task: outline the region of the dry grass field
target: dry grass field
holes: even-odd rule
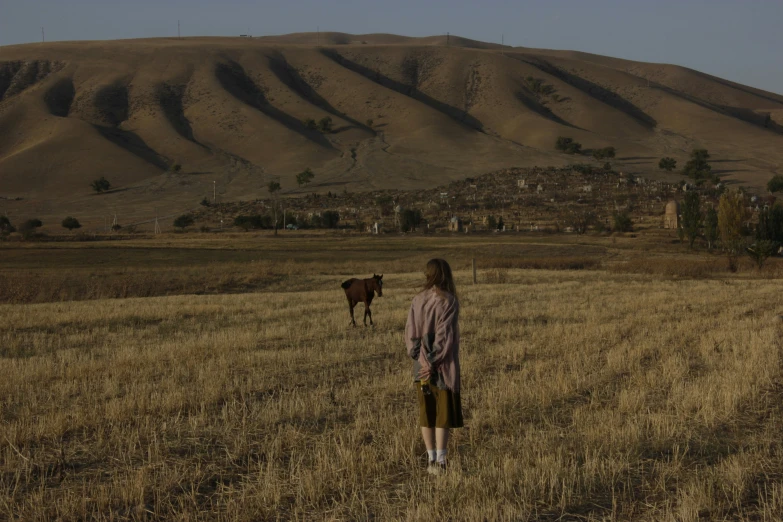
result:
[[[451,445],[452,470],[443,478],[424,473],[424,449],[415,424],[415,396],[402,336],[408,306],[422,275],[414,272],[428,254],[424,244],[379,254],[374,263],[385,267],[385,295],[373,303],[375,328],[350,328],[336,270],[370,270],[370,261],[331,266],[332,251],[361,251],[362,242],[336,244],[294,266],[309,269],[302,284],[278,285],[236,295],[193,295],[0,305],[0,518],[22,520],[132,519],[149,520],[779,520],[783,515],[783,427],[780,307],[781,281],[760,275],[698,277],[629,273],[622,266],[587,270],[532,270],[503,267],[479,270],[479,285],[471,285],[466,261],[476,250],[512,260],[513,245],[482,246],[478,240],[459,255],[433,242],[430,251],[454,255],[462,307],[462,363],[466,428],[456,432]],[[0,268],[5,275],[54,269],[28,265],[41,257],[6,248]],[[246,273],[253,263],[285,262],[287,249],[280,245],[257,257],[233,261]],[[159,269],[151,252],[134,260],[138,270]],[[79,273],[75,255],[62,246],[63,265]],[[133,259],[133,248],[113,251],[117,259]],[[203,271],[219,265],[214,259],[188,268]],[[614,251],[607,246],[595,256],[608,263]],[[574,247],[566,245],[558,256],[572,255]],[[112,253],[91,251],[94,260]]]

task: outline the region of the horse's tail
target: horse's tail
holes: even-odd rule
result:
[[[341,284],[341,288],[346,289],[348,289],[352,284],[352,280],[347,280]]]

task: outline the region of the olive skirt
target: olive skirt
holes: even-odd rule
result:
[[[451,391],[447,389],[441,389],[431,383],[428,382],[424,384],[417,383],[418,392],[419,414],[419,423],[421,427],[438,428],[459,428],[463,427],[463,418],[460,394]]]

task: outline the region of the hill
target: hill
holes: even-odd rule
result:
[[[286,193],[369,190],[385,188],[422,189],[502,168],[587,162],[587,158],[558,154],[552,146],[559,135],[571,136],[587,149],[614,145],[617,149],[616,169],[657,176],[657,160],[665,154],[684,162],[691,147],[709,148],[718,173],[735,183],[760,188],[780,168],[783,157],[783,97],[681,67],[628,61],[576,52],[503,47],[452,36],[409,38],[393,35],[349,35],[341,33],[304,33],[262,38],[194,38],[36,44],[0,47],[0,212],[11,212],[18,220],[33,216],[57,220],[74,213],[88,226],[102,224],[106,215],[120,214],[126,223],[184,211],[215,192],[220,201],[267,196],[265,185],[278,178]],[[109,178],[115,190],[100,196],[93,195],[89,183],[101,175]],[[316,173],[312,185],[298,189],[294,176],[309,166]],[[331,133],[310,129],[302,121],[332,118]],[[182,164],[181,172],[168,172],[171,164]]]

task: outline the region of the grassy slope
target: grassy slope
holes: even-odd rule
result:
[[[783,98],[679,67],[632,62],[579,53],[487,46],[453,37],[449,48],[441,38],[406,39],[389,35],[322,35],[319,48],[314,34],[258,39],[205,38],[63,43],[3,47],[0,51],[0,169],[1,197],[25,197],[23,201],[2,201],[4,209],[21,216],[58,217],[76,212],[89,227],[118,210],[126,219],[152,218],[157,206],[164,215],[195,206],[217,180],[221,199],[240,199],[263,195],[266,181],[279,176],[286,190],[294,192],[294,175],[309,166],[317,172],[311,190],[427,187],[504,167],[561,164],[575,159],[553,153],[552,145],[557,135],[572,135],[587,148],[615,145],[619,152],[616,168],[654,174],[659,156],[670,155],[683,162],[692,146],[707,147],[719,163],[714,167],[735,182],[760,187],[780,165],[783,135],[764,127],[764,114],[783,111]],[[302,127],[301,119],[332,117],[336,132],[325,136]],[[105,174],[119,190],[101,197],[91,196],[88,182]],[[532,92],[525,80],[531,75],[554,87],[561,101]],[[164,173],[171,162],[183,163],[184,174]]]

